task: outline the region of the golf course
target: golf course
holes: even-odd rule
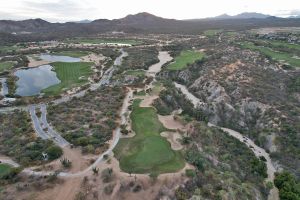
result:
[[[162,124],[159,120],[156,111],[153,107],[139,107],[141,99],[135,99],[132,106],[132,112],[130,115],[132,122],[132,129],[136,135],[131,138],[125,138],[121,139],[114,151],[116,157],[120,162],[120,169],[128,173],[143,173],[158,174],[163,173],[174,172],[184,167],[185,163],[179,151],[173,151],[169,142],[164,138],[160,136],[160,133],[167,130]]]
[[[92,63],[84,62],[69,63],[63,62],[57,62],[50,64],[53,66],[54,70],[56,73],[58,78],[61,82],[58,84],[49,87],[41,91],[47,95],[56,95],[60,94],[63,90],[65,90],[80,86],[88,82],[88,78],[92,73],[92,68],[91,70]]]
[[[284,45],[284,43],[282,42],[275,42],[271,43],[271,45],[273,48],[261,46],[257,46],[255,45],[251,42],[243,42],[239,45],[243,48],[244,48],[257,51],[266,56],[267,56],[276,61],[283,61],[287,63],[292,66],[296,67],[300,67],[300,59],[294,57],[294,55],[290,53],[276,50],[276,51],[272,49],[277,45]],[[295,51],[300,47],[296,45],[286,44],[285,43],[285,47],[290,48],[291,48]]]
[[[8,62],[10,61],[6,62],[0,62],[0,73],[10,69],[13,67],[14,63],[12,62]]]
[[[180,55],[176,57],[174,62],[170,63],[167,67],[168,70],[182,70],[188,67],[186,65],[194,63],[195,61],[203,59],[205,55],[203,52],[199,52],[188,50],[180,53]]]

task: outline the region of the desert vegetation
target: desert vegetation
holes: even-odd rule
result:
[[[125,91],[121,88],[114,88],[107,87],[89,92],[83,97],[79,98],[73,98],[70,102],[48,107],[48,116],[49,120],[56,130],[67,140],[74,145],[83,147],[83,152],[88,153],[99,153],[107,148],[106,142],[111,139],[113,130],[115,129],[117,125],[118,113],[123,101]]]
[[[51,141],[47,140],[43,140],[36,136],[31,124],[30,115],[23,111],[16,111],[10,114],[0,114],[0,131],[1,135],[0,140],[1,153],[12,158],[23,166],[27,166],[45,163],[52,160],[59,158],[62,154],[62,150],[58,147]],[[47,154],[49,158],[45,159],[42,154],[45,153]]]

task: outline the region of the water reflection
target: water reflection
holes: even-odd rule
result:
[[[52,70],[52,66],[48,65],[43,65],[41,66],[36,68],[26,69],[17,70],[14,75],[19,78],[17,82],[16,81],[17,87],[16,94],[22,96],[31,96],[39,94],[42,90],[49,87],[50,86],[60,83],[60,81],[57,77],[55,72],[53,71]]]
[[[47,54],[41,54],[40,57],[40,59],[45,60],[51,62],[80,62],[81,60],[82,59],[68,56],[55,55]]]

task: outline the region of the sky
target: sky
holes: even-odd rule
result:
[[[257,12],[282,17],[287,17],[291,15],[300,15],[300,0],[0,0],[0,19],[7,19],[20,20],[34,18],[41,18],[51,22],[56,22],[77,21],[86,19],[90,20],[106,18],[107,19],[115,19],[124,17],[129,14],[135,14],[141,12],[148,12],[155,15],[167,18],[180,19],[191,19],[211,17],[226,13],[232,15],[238,14],[242,12]]]

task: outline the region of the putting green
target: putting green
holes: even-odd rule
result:
[[[63,90],[70,89],[75,87],[80,86],[88,82],[88,78],[92,73],[92,68],[91,70],[92,63],[79,62],[73,63],[57,62],[50,64],[53,66],[54,70],[56,73],[58,78],[61,82],[58,84],[49,87],[41,91],[47,95],[56,95],[60,94]]]
[[[184,161],[179,151],[172,151],[170,143],[166,139],[161,137],[159,134],[167,129],[162,125],[157,116],[155,108],[149,107],[140,107],[139,105],[141,101],[140,99],[133,101],[133,110],[130,116],[132,121],[132,128],[136,134],[133,138],[127,138],[121,139],[114,151],[116,157],[120,162],[120,166],[123,171],[130,173],[157,173],[157,174],[170,172],[174,172],[184,167]]]

